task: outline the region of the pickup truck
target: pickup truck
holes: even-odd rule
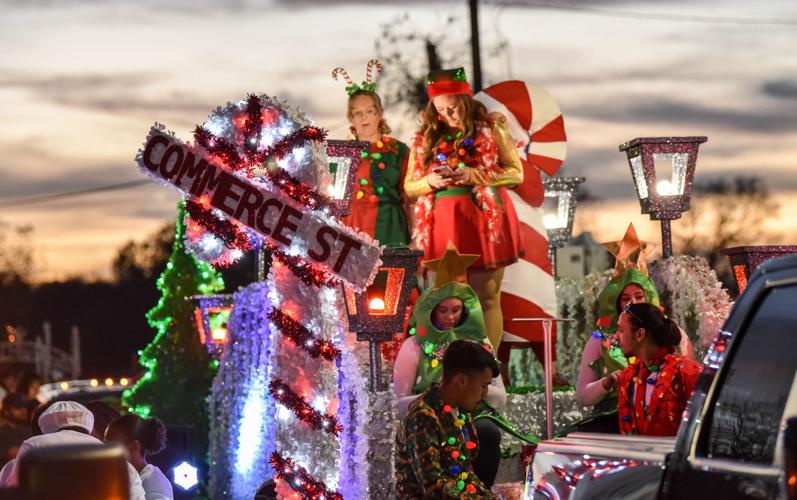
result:
[[[541,442],[527,473],[525,498],[542,499],[713,499],[756,499],[797,498],[797,476],[794,439],[797,410],[797,255],[768,261],[757,269],[707,353],[703,371],[685,411],[676,437],[670,438],[583,433],[571,433],[564,437]]]

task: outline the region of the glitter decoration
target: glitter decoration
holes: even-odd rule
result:
[[[774,245],[770,246],[747,246],[733,247],[722,250],[723,255],[728,256],[740,293],[744,291],[751,276],[758,267],[765,262],[771,259],[785,256],[797,253],[797,246],[779,245]]]
[[[649,214],[651,219],[661,221],[663,257],[667,258],[672,256],[672,244],[670,230],[670,221],[681,217],[681,214],[689,209],[699,145],[707,141],[707,137],[701,136],[692,137],[669,137],[637,138],[620,145],[619,150],[626,153],[643,214]],[[663,179],[657,182],[657,161],[660,163],[671,162],[672,176],[670,180]]]
[[[263,282],[256,282],[234,294],[234,307],[228,325],[228,348],[223,351],[219,364],[219,370],[213,382],[210,401],[210,447],[209,490],[211,498],[252,498],[262,483],[274,476],[267,459],[274,450],[275,417],[276,409],[267,390],[271,369],[268,363],[274,347],[268,313],[272,308],[268,295],[268,286]]]
[[[338,217],[344,217],[349,215],[352,193],[361,156],[369,150],[369,143],[364,141],[354,141],[328,140],[326,152],[330,167],[330,172],[333,178],[329,188],[329,195],[335,208],[334,215]]]

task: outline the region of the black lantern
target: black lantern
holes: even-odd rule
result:
[[[788,255],[797,253],[797,246],[741,246],[724,249],[722,253],[728,257],[740,294],[746,288],[749,278],[758,266],[768,260]]]
[[[358,341],[369,341],[371,391],[383,391],[379,343],[391,340],[394,333],[401,331],[405,320],[407,303],[418,261],[423,252],[405,247],[385,247],[381,257],[382,263],[372,284],[362,292],[356,293],[344,287],[350,331],[356,332]]]
[[[196,295],[191,298],[196,305],[195,312],[195,319],[201,343],[205,345],[210,355],[215,359],[219,358],[227,339],[227,325],[233,304],[233,296],[229,294],[213,294],[209,295]]]
[[[626,151],[632,175],[643,214],[649,214],[652,220],[661,220],[663,257],[672,257],[672,247],[670,221],[681,217],[682,213],[689,210],[693,182],[699,145],[707,140],[706,136],[696,137],[671,137],[637,138],[619,146],[620,151]]]
[[[544,215],[542,220],[547,232],[549,247],[549,255],[554,271],[556,270],[555,262],[556,250],[566,245],[572,238],[573,223],[577,202],[577,194],[578,186],[585,181],[585,177],[551,177],[543,181],[545,201],[543,207]]]

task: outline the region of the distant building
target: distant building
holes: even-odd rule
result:
[[[568,246],[557,249],[556,258],[556,277],[580,277],[594,272],[598,272],[611,268],[611,255],[602,245],[594,240],[589,232],[584,232],[573,238]]]

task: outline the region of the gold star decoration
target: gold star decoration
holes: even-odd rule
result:
[[[424,265],[436,273],[433,289],[437,289],[450,282],[454,281],[462,283],[467,283],[467,268],[481,256],[478,254],[460,254],[453,243],[449,240],[445,253],[441,258],[424,261]]]
[[[605,243],[602,245],[616,258],[614,274],[615,278],[627,270],[633,268],[637,269],[646,275],[648,274],[646,256],[652,251],[652,245],[639,239],[633,224],[630,223],[624,236],[621,240]]]

